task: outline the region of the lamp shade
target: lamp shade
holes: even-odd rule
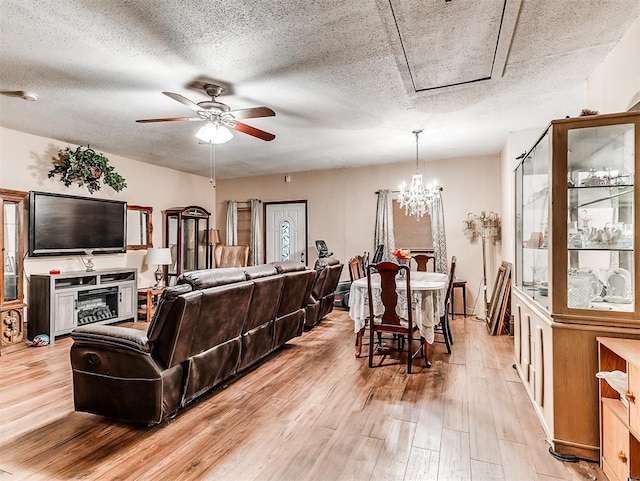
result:
[[[195,136],[204,142],[217,144],[224,143],[232,139],[233,136],[229,129],[222,125],[212,122],[208,122],[199,129]]]
[[[148,248],[146,256],[146,263],[149,265],[170,265],[172,262],[170,248]]]
[[[209,229],[208,234],[208,243],[211,244],[216,244],[220,243],[219,229]]]

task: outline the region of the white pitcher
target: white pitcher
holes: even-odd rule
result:
[[[592,300],[593,300],[601,294],[601,287],[599,283],[593,279],[589,277],[573,276],[569,276],[568,281],[568,307],[575,308],[588,309]]]

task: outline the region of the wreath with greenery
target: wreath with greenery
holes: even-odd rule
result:
[[[70,187],[74,182],[81,186],[85,185],[91,194],[101,189],[100,179],[103,184],[112,187],[117,193],[127,187],[125,179],[115,171],[114,167],[110,165],[108,159],[101,153],[97,153],[89,147],[78,146],[75,150],[68,148],[59,151],[57,158],[54,158],[54,168],[49,171],[48,175],[49,179],[59,174],[61,180],[66,187]]]

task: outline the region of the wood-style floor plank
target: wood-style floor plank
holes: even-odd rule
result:
[[[563,480],[606,479],[593,463],[562,463],[549,455],[542,428],[513,368],[513,340],[507,336],[488,336],[484,323],[471,318],[458,317],[451,323],[455,340],[451,356],[440,342],[431,347],[432,368],[428,369],[417,359],[413,374],[407,375],[405,362],[369,369],[367,357],[353,357],[353,325],[345,311],[335,311],[312,330],[295,339],[251,371],[208,394],[163,424],[151,427],[126,424],[73,410],[72,386],[69,359],[70,338],[59,339],[51,346],[16,351],[0,357],[0,481],[128,480],[316,481],[401,480],[405,481],[480,480]]]
[[[418,448],[414,446],[411,450],[405,474],[404,481],[415,481],[434,480],[438,479],[439,456],[439,452]]]
[[[438,481],[465,481],[471,479],[471,463],[469,447],[469,437],[468,433],[446,429],[443,429],[442,442],[439,460],[439,466]]]
[[[491,405],[491,396],[493,395],[486,383],[486,379],[472,377],[468,379],[467,388],[469,395],[469,401],[468,403],[469,415],[470,454],[472,459],[500,465],[501,461],[494,417]]]
[[[505,481],[504,471],[503,470],[502,465],[496,464],[492,464],[472,459],[471,462],[471,473],[472,481]]]

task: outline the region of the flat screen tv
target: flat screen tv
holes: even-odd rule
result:
[[[66,255],[82,254],[87,250],[92,249],[94,254],[107,253],[126,253],[126,224],[127,202],[32,191],[29,195],[29,256]]]

